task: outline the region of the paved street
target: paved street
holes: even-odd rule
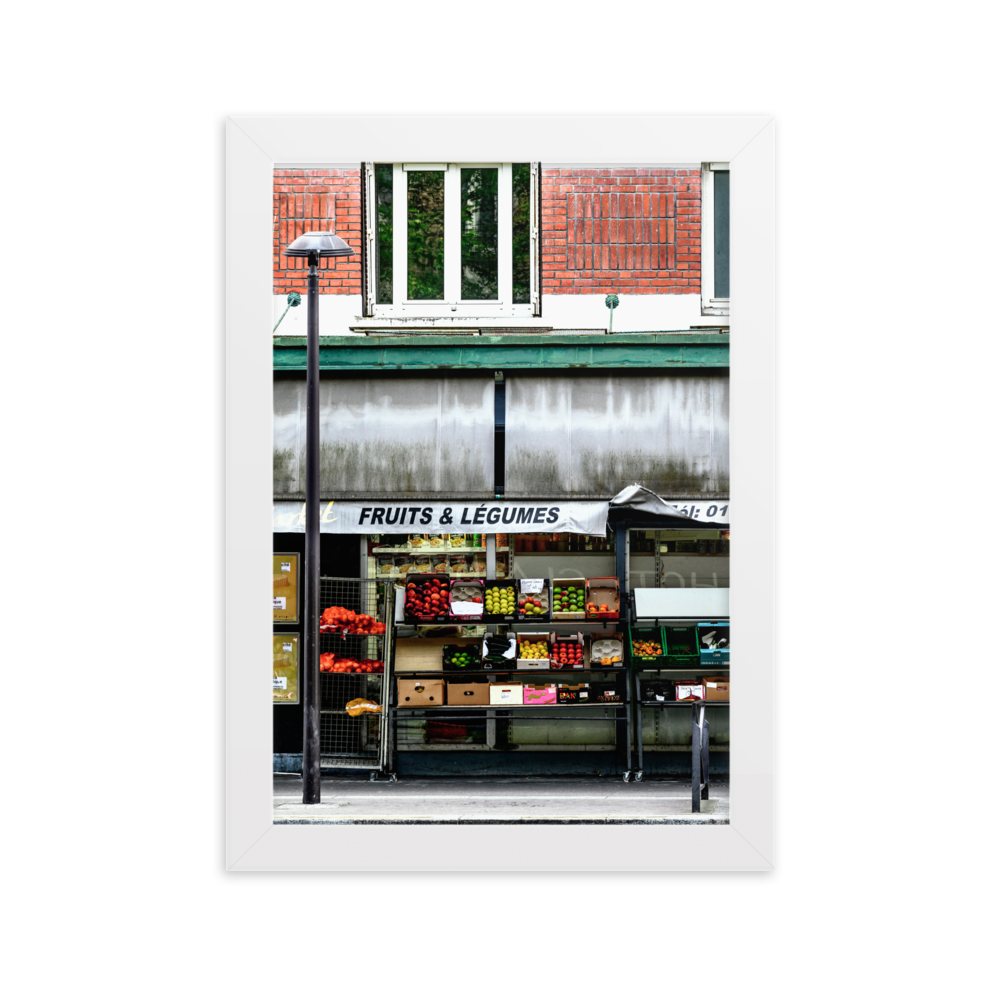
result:
[[[592,823],[719,824],[729,822],[728,782],[712,783],[710,800],[702,803],[702,813],[692,813],[690,783],[680,780],[648,780],[626,784],[618,778],[596,779],[401,779],[396,783],[368,781],[367,774],[357,778],[323,778],[321,804],[306,806],[301,802],[301,779],[298,775],[274,774],[274,821],[281,824],[308,823],[510,823],[514,822],[563,823],[578,821]]]

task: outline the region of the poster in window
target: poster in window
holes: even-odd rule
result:
[[[295,624],[299,623],[299,557],[297,553],[273,553],[273,619],[274,623]]]
[[[298,678],[299,648],[299,633],[273,633],[273,704],[299,704]]]

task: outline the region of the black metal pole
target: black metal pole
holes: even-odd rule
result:
[[[303,677],[303,804],[313,804],[321,802],[319,651],[319,588],[320,566],[319,477],[320,444],[319,435],[319,339],[317,254],[310,252],[307,301],[307,395],[306,450],[305,596],[304,608],[305,622]]]

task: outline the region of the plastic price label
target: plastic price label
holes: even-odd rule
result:
[[[287,690],[287,677],[279,677],[275,676],[273,679],[273,689]]]
[[[521,581],[521,593],[530,594],[540,593],[543,589],[544,579],[526,579]]]
[[[292,651],[293,646],[292,642],[286,642],[282,644],[283,652],[287,653]]]
[[[273,610],[286,610],[286,597],[273,597]]]
[[[281,572],[291,572],[291,562],[283,562],[280,564],[281,568]]]

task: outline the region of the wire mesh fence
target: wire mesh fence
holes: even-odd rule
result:
[[[320,623],[320,753],[322,766],[381,768],[384,758],[384,713],[367,713],[354,716],[348,714],[348,704],[357,699],[366,699],[384,708],[386,703],[385,647],[387,643],[386,630],[391,627],[386,614],[386,601],[392,597],[391,587],[374,580],[351,578],[320,577]]]

